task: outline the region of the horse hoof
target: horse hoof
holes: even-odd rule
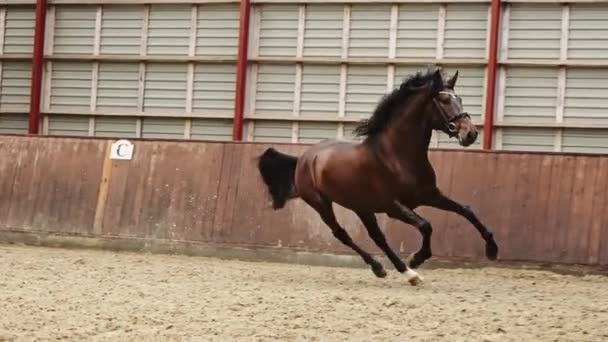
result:
[[[416,286],[422,283],[423,279],[418,273],[410,269],[408,269],[405,273],[406,276],[408,281],[412,286]]]
[[[383,278],[387,276],[387,272],[385,271],[383,267],[378,267],[380,268],[372,268],[373,271],[375,275],[379,278]]]
[[[498,251],[498,247],[495,241],[491,241],[486,244],[486,255],[489,260],[495,260],[497,259]]]

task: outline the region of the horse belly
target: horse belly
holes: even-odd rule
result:
[[[372,211],[376,212],[383,211],[390,205],[395,197],[391,190],[387,188],[383,188],[381,184],[375,184],[367,179],[359,177],[350,177],[346,175],[341,176],[336,174],[328,174],[323,177],[321,187],[324,194],[332,201],[344,207],[357,211]]]

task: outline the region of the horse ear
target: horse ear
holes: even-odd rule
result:
[[[458,78],[458,71],[457,69],[455,73],[447,82],[447,86],[448,88],[453,90],[455,87],[456,82]]]
[[[431,87],[431,91],[434,95],[435,94],[443,90],[444,88],[444,83],[441,71],[440,69],[437,69],[434,74],[432,80]]]

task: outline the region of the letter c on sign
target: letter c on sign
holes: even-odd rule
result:
[[[126,144],[120,144],[117,149],[117,155],[121,157],[125,156],[125,155],[121,153],[121,148],[127,146]]]

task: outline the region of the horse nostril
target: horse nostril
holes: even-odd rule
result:
[[[471,140],[475,140],[477,138],[478,134],[476,131],[472,131],[474,132],[469,132],[468,135],[468,139]]]

